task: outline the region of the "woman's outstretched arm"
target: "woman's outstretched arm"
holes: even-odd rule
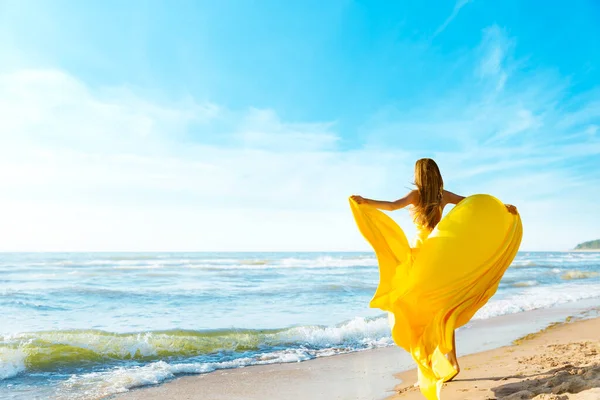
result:
[[[445,204],[457,204],[465,198],[465,197],[456,194],[448,191],[444,190],[444,200]],[[509,204],[505,204],[505,206],[509,212],[513,214],[517,214],[517,208],[513,205]]]
[[[448,204],[457,204],[465,198],[464,196],[461,196],[449,191],[445,190],[443,192],[443,203]]]
[[[395,201],[382,201],[365,198],[355,195],[350,197],[357,203],[360,204],[367,204],[373,207],[389,211],[392,211],[403,208],[409,205],[413,205],[417,202],[418,191],[414,190],[403,197]]]

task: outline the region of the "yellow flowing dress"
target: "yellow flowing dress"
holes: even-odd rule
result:
[[[366,204],[358,204],[350,198],[350,205],[359,230],[375,251],[378,260],[380,277],[379,284],[369,306],[389,312],[392,337],[395,343],[410,353],[418,366],[420,391],[429,400],[438,400],[444,382],[457,372],[444,355],[452,351],[452,336],[455,329],[466,324],[496,291],[504,273],[516,255],[522,238],[522,225],[519,215],[510,214],[502,202],[490,195],[479,194],[465,198],[446,215],[431,232],[428,228],[419,227],[414,247],[410,246],[404,232],[388,215]]]

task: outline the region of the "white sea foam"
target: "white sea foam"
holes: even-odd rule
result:
[[[512,262],[511,267],[534,267],[539,265],[534,261],[532,260],[523,259],[521,260],[517,259]]]
[[[275,260],[258,259],[236,260],[229,262],[216,263],[212,261],[201,262],[197,260],[188,264],[182,266],[186,268],[199,269],[221,269],[225,270],[230,269],[258,270],[269,269],[285,269],[289,268],[310,269],[337,268],[368,267],[377,267],[377,259],[373,257],[339,258],[328,256],[323,256],[313,259],[291,258],[286,258]]]
[[[163,361],[154,362],[141,367],[117,368],[108,371],[91,373],[73,376],[62,384],[59,390],[59,397],[71,399],[97,399],[107,396],[128,391],[133,388],[161,383],[180,374],[200,374],[222,369],[238,368],[250,365],[258,365],[285,362],[296,362],[313,358],[299,351],[296,355],[289,352],[272,353],[268,355],[264,355],[264,359],[241,358],[232,361],[212,363],[194,363],[170,364]]]
[[[331,267],[373,267],[377,266],[377,259],[374,257],[356,257],[340,258],[328,256],[324,256],[314,259],[284,258],[276,264],[282,267],[318,268]]]
[[[328,348],[334,346],[342,346],[366,348],[386,346],[392,344],[387,317],[381,317],[373,319],[367,319],[358,317],[337,326],[323,327],[308,326],[310,327],[298,327],[289,329],[282,332],[280,339],[284,341],[299,343],[318,348]]]
[[[0,349],[0,380],[8,379],[16,376],[20,373],[26,370],[25,361],[26,355],[23,351],[19,349],[14,349],[7,348],[3,349]]]
[[[158,384],[182,374],[201,374],[223,369],[241,368],[252,365],[263,365],[279,363],[289,363],[305,361],[310,359],[344,353],[352,350],[341,350],[327,349],[319,350],[297,349],[288,349],[258,355],[254,357],[239,358],[231,361],[207,363],[188,363],[172,364],[161,361],[155,362],[139,367],[117,368],[107,371],[75,375],[63,383],[59,389],[60,395],[70,399],[96,399],[115,394],[124,392],[137,387]]]
[[[298,327],[289,329],[277,334],[277,341],[294,343],[304,345],[299,347],[258,354],[252,357],[244,357],[229,361],[206,363],[199,362],[193,363],[170,364],[163,361],[153,362],[141,367],[114,368],[108,371],[75,375],[61,385],[60,391],[62,395],[70,399],[97,398],[127,391],[132,388],[160,383],[181,374],[197,374],[206,373],[221,369],[237,368],[254,365],[297,362],[370,348],[390,346],[392,342],[386,317],[371,319],[357,318],[335,327]]]
[[[549,308],[557,305],[591,298],[600,297],[600,284],[559,284],[561,285],[541,286],[526,288],[518,294],[511,295],[501,299],[493,299],[478,311],[474,317],[476,319],[486,319],[507,314],[511,314],[543,308]]]

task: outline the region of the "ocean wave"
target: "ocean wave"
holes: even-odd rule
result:
[[[349,349],[343,348],[310,349],[302,347],[294,349],[277,350],[226,361],[212,362],[191,362],[177,363],[162,361],[157,361],[141,366],[115,368],[108,370],[74,375],[66,381],[62,383],[59,389],[59,396],[70,400],[97,399],[123,392],[139,387],[159,384],[183,374],[204,374],[218,370],[239,368],[254,365],[265,365],[279,363],[291,363],[355,351],[359,351],[374,347],[382,347],[391,345],[391,339],[384,338],[377,343],[373,343],[370,347]],[[387,327],[387,318],[381,318],[385,323]]]
[[[253,365],[262,365],[278,363],[286,363],[304,361],[319,356],[300,349],[293,351],[281,351],[265,354],[260,358],[245,357],[230,361],[201,363],[184,363],[174,364],[160,361],[141,366],[111,369],[107,371],[87,373],[73,376],[62,384],[58,391],[58,397],[73,400],[84,400],[99,399],[116,394],[125,392],[134,388],[158,384],[182,374],[202,374],[224,369],[238,368]]]
[[[331,268],[340,267],[344,268],[355,267],[377,267],[377,259],[373,256],[368,257],[364,256],[350,257],[339,257],[323,256],[317,258],[311,259],[289,258],[285,258],[279,261],[277,265],[284,267],[311,268]]]
[[[560,277],[564,280],[568,280],[587,279],[596,277],[600,276],[600,273],[594,271],[590,271],[570,270],[572,271],[568,271]]]
[[[513,314],[537,309],[548,308],[570,302],[600,297],[600,284],[566,284],[527,287],[517,294],[510,295],[500,299],[492,299],[474,315],[474,319],[486,319],[508,314]]]
[[[20,349],[3,348],[0,347],[0,381],[14,377],[26,370],[25,362],[26,358],[26,354]]]
[[[358,317],[334,326],[323,326],[311,325],[269,330],[243,329],[229,329],[205,331],[191,331],[181,330],[116,333],[94,330],[53,331],[15,334],[0,337],[0,352],[13,354],[10,362],[6,362],[4,357],[0,357],[0,370],[5,378],[13,376],[26,365],[28,371],[52,371],[60,367],[81,367],[131,361],[146,363],[164,360],[177,360],[224,361],[228,358],[239,358],[251,354],[253,359],[258,360],[266,354],[282,350],[294,351],[300,349],[314,355],[332,354],[388,345],[392,344],[387,318],[381,316],[373,318]],[[526,286],[518,293],[499,299],[493,299],[475,315],[474,319],[483,319],[541,308],[548,308],[558,304],[600,296],[600,284],[579,284],[573,283],[549,286]],[[21,354],[22,360],[15,361],[15,354]]]
[[[516,259],[512,262],[511,267],[517,267],[515,268],[524,267],[537,267],[538,265],[539,264],[534,261],[530,260],[522,260]]]
[[[253,259],[249,260],[241,260],[240,259],[239,264],[244,265],[265,265],[269,264],[274,260],[269,260],[265,259],[261,260],[256,260]]]
[[[288,258],[269,260],[265,259],[249,260],[235,260],[235,262],[227,263],[195,262],[181,266],[186,268],[212,270],[214,271],[225,270],[232,270],[241,269],[245,270],[278,269],[298,268],[299,269],[323,269],[346,268],[372,268],[377,266],[377,260],[372,257],[364,258],[360,257],[354,258],[339,258],[326,256],[313,259],[292,258]]]
[[[0,297],[0,305],[5,306],[20,308],[32,309],[39,311],[65,311],[70,309],[63,307],[53,306],[42,304],[35,302],[17,300],[13,300],[9,299],[7,300]]]
[[[302,282],[292,283],[273,283],[267,286],[251,285],[246,282],[237,284],[227,283],[227,290],[221,290],[224,284],[219,281],[210,282],[197,280],[191,281],[182,280],[177,282],[166,283],[160,287],[131,287],[116,289],[71,286],[67,285],[50,288],[45,294],[51,298],[55,296],[78,296],[89,300],[93,298],[106,301],[127,299],[134,301],[167,302],[174,300],[187,301],[193,301],[208,300],[215,301],[243,296],[247,298],[281,298],[289,296],[309,295],[342,293],[372,295],[376,289],[376,281],[353,281],[307,285]],[[158,278],[169,277],[169,274],[149,273],[141,274],[145,277]],[[0,304],[15,303],[11,300],[2,300],[10,295],[0,294]],[[40,302],[29,304],[18,304],[23,307],[30,306],[34,307]],[[47,310],[62,310],[58,306]],[[32,296],[36,297],[40,295],[33,292]]]
[[[183,268],[210,269],[259,269],[282,268],[331,268],[374,267],[378,265],[375,257],[371,255],[335,256],[323,255],[325,256],[302,258],[298,257],[262,258],[211,258],[201,257],[179,258],[141,257],[137,258],[133,257],[129,258],[111,257],[87,260],[67,260],[40,262],[30,262],[22,263],[16,267],[12,266],[5,271],[19,273],[38,272],[41,267],[61,273],[66,269],[77,271],[96,270],[100,271],[109,268],[117,270],[131,270]]]
[[[515,282],[511,285],[514,287],[528,287],[535,286],[539,284],[537,281],[533,280],[529,280],[525,281],[521,281]]]
[[[111,265],[110,267],[114,270],[133,270],[133,271],[137,270],[160,269],[164,268],[166,266],[160,263],[140,263],[138,264],[123,264]]]
[[[55,331],[28,333],[0,336],[0,354],[15,354],[21,357],[16,364],[13,356],[5,366],[5,357],[0,357],[0,371],[21,371],[13,365],[25,365],[28,371],[51,371],[64,367],[77,367],[101,364],[117,361],[131,361],[150,362],[165,359],[183,359],[206,356],[227,355],[234,358],[249,352],[258,355],[280,349],[335,352],[355,350],[382,346],[391,344],[387,319],[382,317],[369,319],[359,317],[336,326],[302,326],[273,330],[245,330],[239,329],[208,331],[158,331],[120,334],[95,330]],[[5,378],[14,376],[14,373],[4,373]]]

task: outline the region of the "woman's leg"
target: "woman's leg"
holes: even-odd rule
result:
[[[458,374],[460,371],[460,369],[457,358],[456,353],[455,330],[453,333],[452,342],[452,344],[453,348],[451,352],[446,355],[449,361],[455,369],[456,370],[456,374],[449,379],[444,382],[449,382],[453,380]],[[413,386],[415,387],[419,387],[419,382],[417,381]]]
[[[446,382],[448,382],[452,380],[460,372],[460,368],[458,362],[456,354],[456,353],[455,330],[453,333],[452,342],[453,349],[452,350],[447,356],[449,361],[453,366],[456,370],[456,375],[455,375]]]

